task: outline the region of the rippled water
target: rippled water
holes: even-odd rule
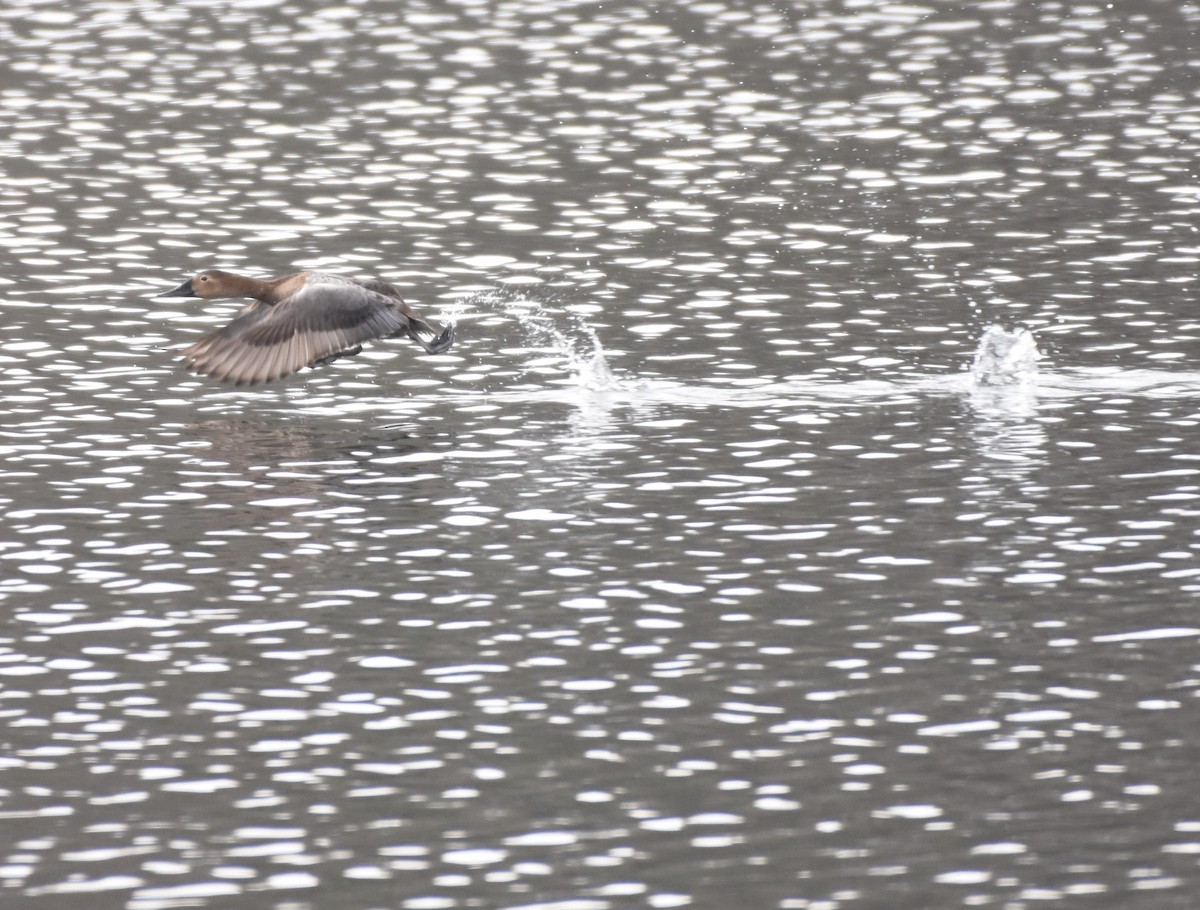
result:
[[[240,2],[21,2],[0,11],[0,302],[6,331],[0,357],[0,717],[0,904],[6,908],[551,908],[670,908],[1190,907],[1200,883],[1200,809],[1195,796],[1200,497],[1198,315],[1196,4],[924,3]],[[460,324],[456,347],[432,358],[398,340],[263,390],[232,390],[181,372],[175,353],[238,307],[153,297],[208,265],[267,275],[310,266],[392,280],[431,318]]]

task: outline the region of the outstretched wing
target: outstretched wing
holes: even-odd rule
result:
[[[391,284],[379,279],[365,279],[351,278],[346,280],[361,288],[392,299],[409,321],[408,332],[411,338],[431,353],[439,353],[447,348],[453,340],[453,326],[449,326],[440,333],[404,301],[399,291]],[[424,340],[419,334],[427,334],[434,337],[429,341]]]
[[[410,333],[412,320],[393,299],[352,283],[318,283],[306,286],[275,306],[256,302],[226,326],[206,336],[184,352],[184,361],[189,369],[235,385],[249,385],[275,380],[366,341],[399,333]]]

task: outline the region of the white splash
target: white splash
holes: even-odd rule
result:
[[[514,298],[501,294],[490,294],[475,298],[474,302],[486,304],[512,317],[531,343],[565,365],[569,384],[591,392],[618,391],[622,386],[611,370],[606,355],[596,331],[582,316],[548,306],[524,296]]]
[[[1022,327],[1011,332],[998,326],[990,326],[984,333],[979,342],[971,369],[971,375],[975,385],[988,386],[1007,386],[1028,384],[1036,378],[1039,353],[1033,334]]]

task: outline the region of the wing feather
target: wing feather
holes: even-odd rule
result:
[[[184,364],[192,371],[238,385],[256,384],[281,378],[326,358],[371,340],[399,334],[412,334],[416,330],[433,333],[433,329],[403,302],[394,288],[382,282],[358,282],[331,275],[318,277],[274,305],[255,300],[229,324],[209,334],[184,351]]]

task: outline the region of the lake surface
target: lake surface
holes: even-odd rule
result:
[[[1200,399],[1198,5],[1189,3],[531,2],[43,2],[20,0],[0,12],[0,311],[5,329],[0,358],[0,904],[7,909],[482,910],[1077,908],[1192,908],[1200,889]],[[307,267],[391,280],[434,322],[458,322],[457,345],[435,357],[400,339],[263,389],[235,390],[181,371],[177,351],[234,315],[239,303],[154,298],[206,266],[268,276]]]

